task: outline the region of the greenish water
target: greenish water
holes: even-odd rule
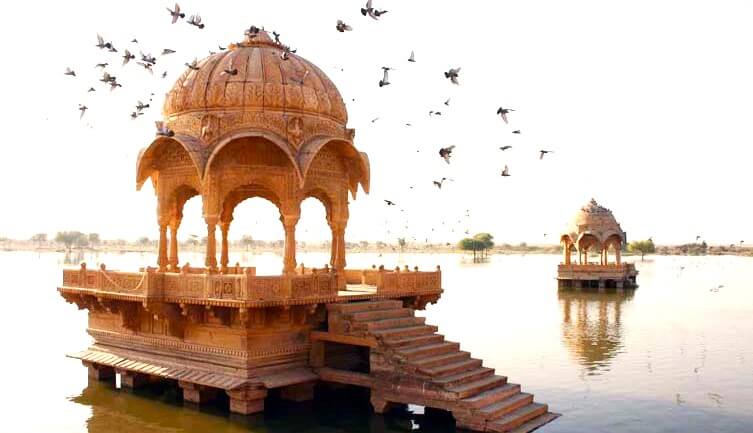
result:
[[[473,264],[458,255],[395,255],[353,254],[348,257],[350,267],[406,264],[427,269],[442,265],[445,293],[439,303],[424,311],[429,323],[439,325],[441,333],[495,369],[564,416],[538,431],[544,432],[753,432],[753,296],[753,257],[652,257],[638,263],[640,288],[631,295],[558,293],[554,279],[559,256],[533,255],[493,256],[489,263]],[[265,414],[248,417],[230,416],[221,403],[206,408],[184,407],[177,389],[165,386],[133,393],[103,384],[89,384],[82,364],[63,355],[84,348],[91,342],[86,333],[86,313],[63,301],[56,292],[64,262],[106,263],[109,269],[132,270],[155,261],[151,254],[89,254],[79,257],[55,253],[0,252],[0,267],[5,278],[0,329],[3,345],[0,367],[3,377],[1,432],[198,432],[357,432],[454,431],[451,421],[417,407],[387,416],[372,415],[365,392],[319,389],[317,401],[298,405],[269,398]],[[230,259],[257,266],[260,274],[275,273],[282,267],[279,255],[235,256]],[[300,254],[298,259],[310,267],[326,262],[328,254]],[[202,259],[187,254],[181,258],[198,264]]]

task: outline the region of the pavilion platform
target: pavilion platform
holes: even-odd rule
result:
[[[562,290],[594,290],[605,291],[609,289],[617,290],[634,289],[638,287],[636,280],[638,272],[633,263],[613,263],[609,264],[560,264],[558,267],[558,288]]]

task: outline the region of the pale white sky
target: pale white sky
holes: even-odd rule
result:
[[[358,149],[368,153],[372,164],[371,194],[352,200],[347,240],[395,241],[396,236],[457,242],[465,230],[493,232],[498,242],[550,243],[574,212],[592,196],[613,210],[631,239],[653,236],[658,243],[691,242],[698,233],[711,243],[753,242],[753,206],[749,197],[753,102],[753,63],[751,57],[753,2],[740,0],[690,1],[470,1],[458,2],[375,0],[377,8],[390,10],[378,23],[360,15],[361,1],[183,1],[180,6],[189,14],[199,11],[207,27],[201,31],[183,22],[171,26],[164,1],[121,2],[14,2],[6,6],[0,38],[4,60],[0,75],[3,120],[0,236],[27,237],[34,233],[67,230],[97,231],[107,238],[156,237],[156,200],[150,186],[135,192],[135,162],[138,151],[154,138],[153,121],[159,118],[163,96],[184,68],[184,63],[243,37],[243,30],[252,24],[276,30],[301,55],[319,65],[337,84],[346,102]],[[282,231],[275,208],[259,198],[238,207],[230,238],[248,234],[260,239],[281,239]],[[300,241],[329,238],[321,204],[306,201],[298,231]],[[158,54],[166,47],[178,52],[158,59],[154,78],[134,63],[121,68],[119,57],[125,48]],[[181,235],[204,234],[198,198],[188,203]],[[101,74],[93,65],[103,61],[125,86],[112,93],[97,80]],[[137,100],[147,101],[150,91],[157,95],[146,115],[134,122],[128,117]],[[114,42],[120,53],[109,54],[94,47],[97,32]],[[440,146],[457,145],[449,167],[436,155]],[[450,85],[441,72],[461,66],[460,86]],[[393,67],[390,87],[378,88],[382,65]],[[516,109],[507,126],[494,113],[499,105]],[[354,26],[354,32],[342,34],[333,29],[338,18]],[[432,179],[453,178],[440,193],[431,184]],[[82,121],[78,119],[79,102],[91,108]],[[405,212],[383,206],[385,197],[396,202]],[[498,176],[504,164],[510,165],[511,178]],[[556,151],[539,162],[539,148]],[[76,70],[77,78],[62,75],[67,65]],[[443,111],[442,118],[428,118],[431,109]],[[405,61],[415,49],[417,64]],[[501,145],[513,145],[513,150],[499,151]],[[168,79],[158,77],[167,68]]]

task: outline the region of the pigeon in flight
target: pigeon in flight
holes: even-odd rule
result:
[[[138,118],[140,116],[144,114],[144,113],[136,111],[135,111],[131,113],[130,117],[134,120]]]
[[[130,60],[135,58],[135,55],[131,54],[129,50],[126,49],[123,56],[122,55],[123,61],[122,65],[123,65],[127,64]]]
[[[105,49],[106,48],[110,50],[114,49],[112,42],[105,42],[103,38],[100,34],[97,34],[97,38],[98,42],[95,46],[101,49]]]
[[[188,24],[195,26],[200,29],[202,29],[206,26],[201,22],[202,20],[200,16],[201,15],[195,14],[197,15],[191,15],[188,21],[187,20]]]
[[[163,49],[163,50],[161,54],[162,56],[171,54],[177,52],[173,50],[168,48]]]
[[[150,106],[149,104],[145,104],[140,101],[137,101],[136,110],[139,112],[143,111],[145,108],[149,108]]]
[[[149,53],[145,54],[144,53],[140,51],[141,60],[146,63],[153,65],[157,64],[156,63],[156,58],[150,54]]]
[[[450,98],[448,98],[444,103],[444,105],[449,106],[450,102]]]
[[[87,109],[89,108],[84,105],[80,104],[79,105],[78,109],[80,112],[80,117],[81,119],[84,115]]]
[[[509,171],[509,169],[507,165],[505,165],[505,166],[501,173],[501,176],[505,177],[509,177],[510,176]]]
[[[507,125],[508,122],[507,115],[508,114],[513,111],[516,111],[513,109],[508,109],[501,107],[499,107],[497,111],[497,115],[498,113]]]
[[[89,92],[93,92],[97,90],[93,87],[91,87],[86,91]]]
[[[392,69],[388,67],[382,67],[383,71],[383,77],[379,82],[379,87],[382,87],[390,84],[389,80],[388,71]]]
[[[459,74],[461,68],[451,68],[450,70],[444,73],[445,77],[449,79],[454,84],[459,85],[459,80],[458,82]]]
[[[429,116],[431,117],[432,115],[436,115],[441,116],[442,114],[442,113],[438,111],[434,111],[432,110],[430,111],[429,112]]]
[[[510,145],[504,145],[506,146],[501,146],[499,149],[503,151],[507,150],[513,147]]]
[[[394,206],[397,204],[389,200],[385,199],[384,202],[389,206]]]
[[[376,20],[383,14],[388,12],[385,10],[379,10],[375,9],[372,5],[372,0],[367,0],[365,8],[361,8],[361,12],[363,16],[368,16]]]
[[[76,74],[75,71],[71,69],[68,67],[66,67],[66,72],[65,70],[64,75],[74,76],[75,78]]]
[[[337,22],[336,27],[337,31],[342,33],[346,31],[352,31],[352,27],[341,20],[338,19]]]
[[[540,150],[540,160],[544,158],[545,155],[549,153],[553,153],[553,151],[547,150]]]
[[[99,68],[103,69],[107,67],[108,65],[108,63],[99,63],[95,65],[95,68]]]
[[[414,51],[411,51],[410,57],[409,57],[408,61],[413,63],[416,62],[415,57]]]
[[[172,24],[175,24],[179,18],[185,18],[185,14],[180,11],[180,7],[178,3],[176,3],[174,9],[175,10],[172,10],[168,8],[167,9],[170,14],[172,18]]]
[[[157,130],[156,135],[161,136],[171,137],[175,135],[174,131],[173,131],[169,128],[165,122],[161,121],[155,121],[155,125]]]
[[[511,132],[514,134],[521,134],[521,131],[519,130],[515,130]]]
[[[451,145],[451,146],[444,148],[440,148],[439,153],[440,157],[442,157],[448,165],[450,163],[450,159],[451,155],[452,152],[455,147],[455,145]]]
[[[443,185],[444,181],[448,180],[450,180],[444,177],[439,181],[433,181],[433,185],[437,187],[437,188],[441,190]]]
[[[153,74],[152,65],[151,63],[141,62],[137,62],[137,64],[141,66],[152,74]]]

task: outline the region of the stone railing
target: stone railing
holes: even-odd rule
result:
[[[255,268],[243,268],[242,273],[198,273],[195,268],[183,268],[181,273],[165,272],[157,272],[155,268],[146,268],[140,272],[131,273],[110,271],[103,266],[96,270],[89,270],[83,263],[80,269],[63,269],[63,288],[73,288],[90,289],[104,294],[130,295],[179,301],[183,299],[188,300],[271,301],[283,301],[287,300],[302,301],[309,299],[331,298],[337,296],[337,282],[335,273],[323,273],[315,272],[302,275],[262,276],[255,276]]]
[[[441,288],[441,271],[438,266],[436,271],[419,271],[417,267],[412,271],[405,267],[402,271],[399,267],[392,270],[387,270],[382,267],[378,268],[366,269],[361,270],[349,269],[345,271],[346,280],[347,284],[371,286],[375,287],[378,293],[382,293],[412,291],[425,291]]]
[[[561,276],[571,274],[583,274],[606,275],[627,275],[636,273],[636,269],[634,263],[623,263],[619,264],[611,263],[606,265],[594,264],[558,264],[558,274]]]

